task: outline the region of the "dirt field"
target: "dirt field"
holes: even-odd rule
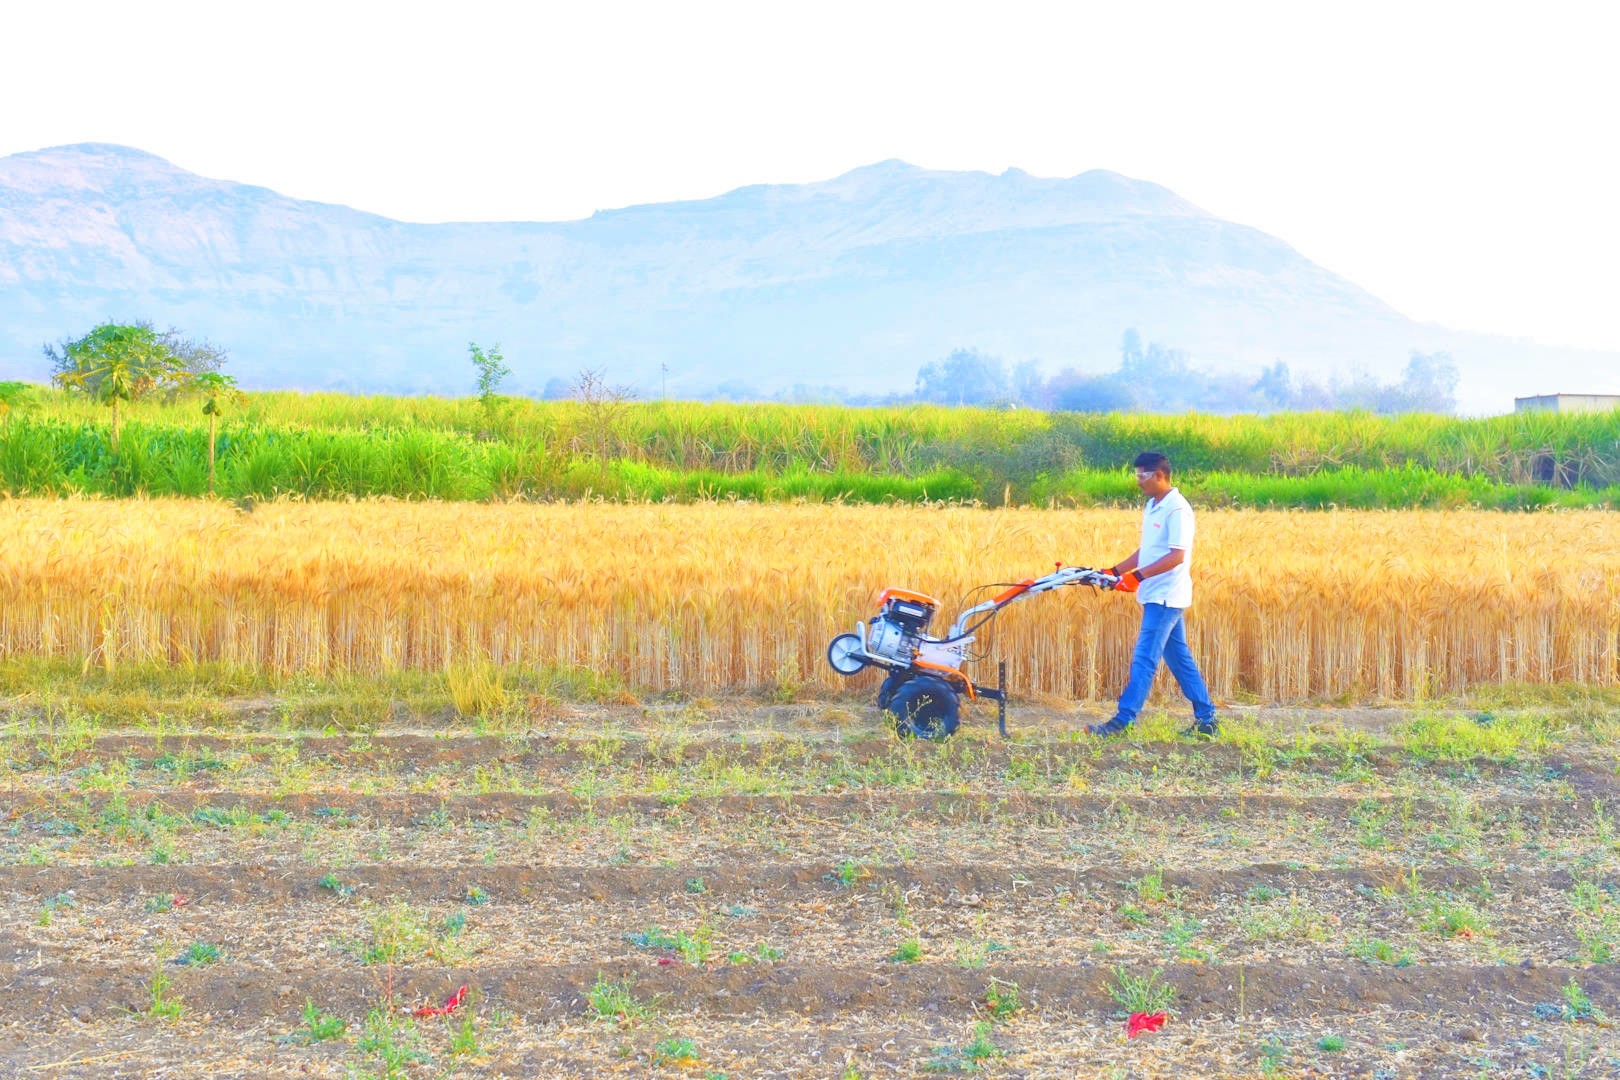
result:
[[[862,701],[537,702],[488,723],[392,704],[381,718],[320,722],[261,695],[208,703],[155,694],[113,723],[92,702],[15,698],[8,709],[0,872],[1,1073],[10,1076],[577,1076],[878,1077],[978,1071],[998,1077],[1620,1076],[1620,890],[1620,833],[1610,815],[1620,788],[1609,708],[1589,703],[1495,709],[1232,709],[1219,743],[1178,741],[1180,717],[1152,716],[1133,738],[1098,743],[1076,734],[1082,716],[1056,703],[1015,705],[1013,742],[999,740],[990,709],[970,713],[962,734],[945,745],[901,744]],[[1126,1039],[1128,1012],[1168,1010],[1163,1029]],[[411,1017],[466,984],[465,1001],[444,1017]]]

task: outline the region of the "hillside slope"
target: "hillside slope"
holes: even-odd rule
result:
[[[1566,389],[1520,375],[1572,360],[1587,369],[1620,359],[1420,326],[1261,231],[1215,218],[1160,186],[1098,170],[1067,179],[927,171],[889,160],[822,183],[747,187],[707,200],[633,207],[562,223],[411,224],[189,173],[147,153],[91,143],[0,158],[0,371],[32,379],[46,373],[38,347],[105,318],[149,318],[225,344],[245,385],[466,393],[465,342],[502,342],[514,368],[513,389],[530,392],[592,366],[613,380],[656,392],[665,366],[671,394],[702,394],[738,381],[768,392],[799,383],[873,393],[909,388],[919,366],[963,345],[1046,368],[1111,369],[1124,329],[1187,351],[1200,366],[1249,369],[1281,357],[1302,373],[1395,375],[1412,349],[1451,349],[1464,372],[1464,403],[1478,409],[1509,407],[1511,394]]]

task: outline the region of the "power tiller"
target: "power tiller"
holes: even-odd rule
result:
[[[854,633],[839,634],[829,643],[828,660],[835,672],[852,677],[870,665],[889,671],[879,690],[876,705],[894,716],[900,737],[947,739],[959,726],[961,698],[995,700],[1000,734],[1006,736],[1006,661],[999,661],[997,687],[978,686],[961,670],[965,661],[978,658],[968,653],[975,634],[1011,603],[1065,586],[1082,585],[1111,590],[1120,579],[1102,570],[1060,566],[1053,573],[1013,584],[994,597],[960,612],[944,638],[929,637],[926,631],[940,605],[933,598],[910,590],[889,587],[879,596],[879,612],[866,623],[858,623]]]

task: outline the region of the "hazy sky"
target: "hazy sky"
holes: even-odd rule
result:
[[[415,221],[571,218],[626,204],[711,196],[748,183],[814,181],[893,156],[927,167],[1066,176],[1099,166],[1163,184],[1216,214],[1267,230],[1421,320],[1554,342],[1620,349],[1620,70],[1607,3],[1209,3],[733,3],[304,3],[0,3],[0,155],[71,142],[107,140],[146,149],[194,171]]]

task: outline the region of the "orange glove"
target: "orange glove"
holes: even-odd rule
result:
[[[1135,593],[1143,579],[1139,570],[1133,570],[1123,575],[1115,585],[1113,590],[1129,593]]]

